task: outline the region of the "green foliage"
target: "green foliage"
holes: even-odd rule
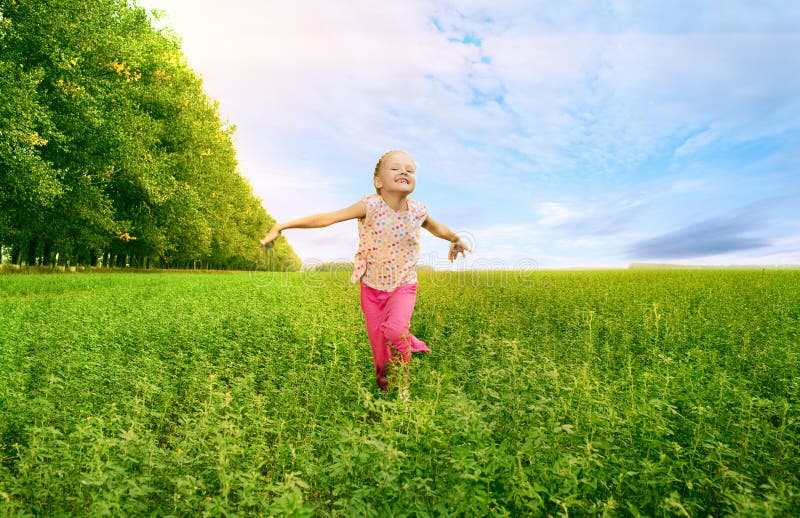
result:
[[[353,262],[325,262],[314,265],[312,265],[306,269],[307,271],[316,272],[353,272]]]
[[[271,273],[255,270],[247,274],[103,274],[0,277],[0,515],[146,515],[520,516],[674,516],[792,516],[800,511],[800,278],[798,271],[442,272],[421,273],[419,299],[411,330],[430,345],[433,353],[411,360],[411,402],[377,391],[356,291],[344,273]]]
[[[205,267],[247,269],[261,257],[258,240],[272,223],[246,180],[239,175],[231,136],[234,129],[220,119],[217,105],[204,94],[201,81],[186,63],[175,37],[154,30],[145,11],[127,0],[36,0],[0,2],[0,200],[4,209],[0,217],[0,244],[15,248],[15,262],[48,265],[58,260],[60,264],[115,264]],[[285,240],[279,246],[282,254],[295,263],[300,263]]]

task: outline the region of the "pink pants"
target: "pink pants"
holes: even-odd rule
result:
[[[388,390],[387,377],[387,366],[393,355],[392,347],[402,362],[410,362],[411,352],[430,352],[425,343],[409,333],[410,322],[416,299],[417,284],[403,285],[390,292],[374,289],[361,282],[361,307],[364,314],[367,332],[371,346],[377,383],[382,390]]]

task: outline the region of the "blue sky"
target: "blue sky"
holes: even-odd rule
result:
[[[667,262],[687,264],[800,264],[800,2],[774,1],[512,1],[294,2],[235,0],[223,4],[202,0],[145,0],[140,5],[165,11],[162,21],[180,35],[190,65],[203,77],[208,94],[219,101],[221,114],[237,126],[236,142],[241,174],[248,178],[270,214],[280,221],[345,207],[372,190],[371,177],[376,159],[388,149],[406,149],[418,162],[416,198],[427,205],[430,215],[465,235],[475,250],[461,266],[519,268],[624,267],[633,262]],[[356,222],[344,222],[325,229],[283,232],[305,263],[351,260],[357,245]],[[447,244],[424,233],[421,262],[446,267]]]

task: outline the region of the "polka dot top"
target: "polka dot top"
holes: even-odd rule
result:
[[[366,285],[372,288],[385,291],[392,291],[401,285],[417,283],[416,265],[419,257],[421,227],[427,216],[427,210],[424,204],[407,198],[407,210],[394,211],[377,193],[362,197],[366,207],[366,217],[358,220],[359,240],[359,248],[355,256],[351,282],[356,283],[360,280]]]

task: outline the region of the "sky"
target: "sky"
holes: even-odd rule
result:
[[[371,178],[378,157],[390,149],[405,149],[417,162],[417,185],[412,197],[426,204],[430,216],[458,232],[474,249],[458,266],[447,265],[448,244],[423,230],[421,263],[441,268],[511,268],[516,269],[617,268],[640,262],[709,265],[800,265],[800,1],[672,0],[539,1],[531,0],[399,1],[139,0],[140,6],[163,11],[157,26],[167,26],[179,36],[189,64],[203,79],[207,94],[218,101],[222,117],[234,125],[240,173],[248,179],[270,215],[280,221],[343,208],[374,191]],[[358,241],[355,220],[320,229],[292,229],[282,232],[305,264],[352,260]]]

